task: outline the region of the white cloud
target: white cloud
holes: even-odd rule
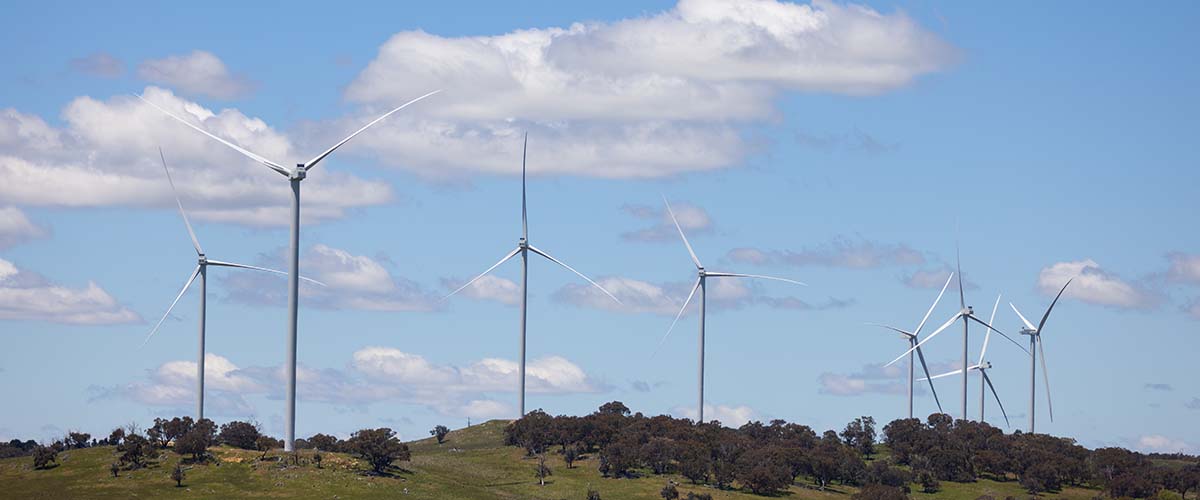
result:
[[[1042,269],[1039,274],[1037,288],[1043,294],[1054,296],[1069,279],[1075,278],[1062,296],[1069,298],[1073,298],[1087,303],[1129,309],[1144,309],[1154,307],[1158,302],[1158,298],[1149,290],[1126,281],[1115,275],[1101,268],[1099,264],[1089,258],[1083,260],[1057,263]]]
[[[480,300],[487,300],[494,301],[509,305],[515,305],[519,303],[520,297],[520,288],[518,284],[510,280],[490,275],[486,275],[480,278],[462,290],[459,294]],[[443,279],[442,283],[444,287],[450,290],[458,289],[466,280]]]
[[[755,418],[756,412],[751,408],[744,405],[736,406],[716,405],[704,404],[705,421],[719,421],[723,426],[736,428],[745,424]],[[693,420],[699,418],[694,407],[676,407],[672,412]]]
[[[215,55],[207,51],[195,50],[188,54],[170,56],[160,59],[146,60],[138,66],[138,77],[149,82],[171,86],[190,94],[207,96],[220,99],[232,99],[249,94],[255,86],[243,76],[231,74],[223,62]]]
[[[196,402],[196,382],[197,366],[195,361],[177,360],[164,363],[148,373],[147,379],[109,388],[92,387],[93,399],[123,398],[146,405],[174,408],[188,408]],[[244,395],[266,392],[266,386],[249,376],[228,359],[213,353],[205,353],[206,410],[210,415],[245,416],[254,414],[252,406],[244,399]]]
[[[386,347],[368,347],[355,352],[352,365],[355,370],[372,379],[393,381],[412,387],[436,387],[453,392],[481,393],[488,392],[508,392],[516,389],[519,376],[519,366],[517,362],[498,358],[487,358],[473,362],[462,368],[446,365],[434,365],[421,356]],[[604,386],[590,379],[580,367],[560,356],[547,356],[529,361],[526,366],[527,376],[526,386],[528,392],[559,394],[567,393],[600,392]]]
[[[141,321],[140,316],[126,308],[96,283],[90,281],[85,288],[73,288],[52,283],[37,273],[20,269],[11,262],[0,258],[0,319],[30,320],[74,324],[109,324],[132,323]]]
[[[1170,266],[1167,272],[1167,279],[1174,282],[1194,284],[1200,284],[1200,254],[1189,254],[1181,252],[1173,252],[1166,255],[1170,262]]]
[[[907,370],[901,363],[886,367],[879,364],[869,364],[864,366],[860,372],[848,374],[841,374],[828,372],[820,374],[818,378],[819,393],[840,396],[857,396],[871,393],[884,394],[904,394],[907,390],[906,384],[902,380]],[[936,371],[935,367],[930,369]]]
[[[686,296],[689,284],[678,283],[660,285],[625,277],[600,277],[597,282],[621,301],[620,305],[590,284],[569,283],[554,293],[553,297],[557,300],[583,307],[631,312],[644,312],[667,315],[676,314]]]
[[[70,61],[71,67],[77,71],[94,76],[109,78],[115,78],[121,76],[124,72],[124,63],[120,60],[110,54],[103,52],[95,52],[84,57],[75,58]]]
[[[683,0],[676,7],[658,14],[603,23],[576,23],[564,28],[524,29],[497,36],[442,37],[419,31],[399,32],[381,46],[378,55],[346,90],[347,99],[382,109],[439,87],[447,91],[409,115],[385,125],[387,131],[366,140],[387,161],[430,175],[451,175],[456,171],[514,172],[518,167],[521,130],[531,130],[529,171],[566,173],[602,177],[656,177],[726,167],[738,161],[749,149],[736,131],[736,123],[770,119],[777,113],[774,102],[782,92],[828,92],[846,94],[874,94],[905,86],[917,77],[946,67],[956,58],[954,49],[901,13],[884,14],[865,7],[820,1],[808,5],[770,0]]]
[[[48,231],[29,220],[23,211],[15,207],[0,207],[0,249],[6,249],[29,240],[46,236]]]
[[[1146,452],[1171,453],[1191,453],[1195,448],[1185,441],[1167,437],[1162,435],[1153,434],[1140,436],[1136,443],[1137,449]]]
[[[382,264],[371,258],[317,243],[301,254],[301,275],[325,283],[324,287],[301,281],[301,296],[306,307],[384,311],[429,311],[438,308],[438,298],[419,284],[403,277],[393,276]],[[287,296],[286,282],[277,275],[253,272],[232,272],[222,276],[230,299],[253,304],[284,304]],[[260,255],[258,264],[264,267],[283,269],[286,249],[280,249],[272,255]]]
[[[0,204],[85,208],[115,206],[175,208],[158,156],[158,148],[162,146],[185,205],[194,218],[257,226],[282,226],[289,223],[291,189],[278,175],[177,122],[135,98],[120,95],[103,102],[87,97],[76,98],[62,110],[63,128],[52,127],[41,118],[11,109],[0,110],[0,177],[21,181],[0,183]],[[184,117],[208,131],[282,163],[300,156],[289,137],[276,131],[260,119],[249,117],[234,109],[210,110],[157,87],[147,87],[143,95],[163,108]],[[393,198],[389,184],[355,177],[323,166],[305,183],[303,219],[311,222],[340,218],[350,209],[387,203]]]
[[[764,250],[753,248],[740,248],[730,251],[727,256],[730,260],[760,265],[767,264],[783,264],[801,267],[806,266],[815,266],[854,269],[868,269],[886,266],[904,266],[925,264],[925,259],[921,253],[903,244],[890,244],[863,240],[855,241],[839,237],[831,243],[798,250]]]
[[[624,205],[621,210],[635,217],[653,222],[652,226],[634,231],[622,233],[621,238],[630,241],[679,241],[679,234],[665,207],[658,207],[643,205]],[[677,202],[672,205],[672,210],[681,227],[687,235],[691,236],[696,234],[711,233],[713,229],[713,222],[710,216],[703,208],[687,202]]]

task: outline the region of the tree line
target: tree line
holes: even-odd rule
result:
[[[1017,431],[1009,434],[984,422],[957,420],[946,414],[932,414],[925,420],[900,418],[885,425],[879,437],[873,417],[865,416],[850,421],[840,433],[830,429],[820,433],[807,426],[774,419],[768,423],[750,422],[735,429],[713,422],[699,423],[663,415],[647,417],[614,400],[587,416],[552,416],[538,409],[511,423],[505,430],[506,445],[523,447],[527,456],[539,457],[538,475],[549,473],[544,456],[558,454],[569,469],[583,456],[593,456],[600,473],[607,479],[678,474],[695,484],[704,484],[721,489],[739,489],[761,495],[775,495],[798,483],[822,490],[834,484],[858,487],[860,498],[905,498],[914,488],[931,494],[940,490],[942,482],[970,482],[980,478],[1018,482],[1029,493],[1057,492],[1066,486],[1096,487],[1112,497],[1148,498],[1167,490],[1182,497],[1200,488],[1200,458],[1178,454],[1167,460],[1120,448],[1087,449],[1071,439]],[[670,484],[662,490],[664,498],[671,498],[674,487]],[[886,446],[887,457],[876,456],[880,445]]]

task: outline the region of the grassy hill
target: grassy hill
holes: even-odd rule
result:
[[[503,446],[503,430],[508,421],[493,421],[452,432],[440,446],[432,438],[409,443],[413,459],[389,478],[365,475],[366,466],[344,454],[324,453],[323,468],[319,469],[311,462],[312,451],[302,452],[301,466],[284,464],[281,451],[267,455],[275,460],[260,461],[258,452],[222,447],[213,449],[217,461],[190,467],[183,487],[177,489],[169,474],[181,457],[168,451],[151,467],[135,471],[122,471],[116,479],[108,471],[117,454],[111,446],[67,451],[59,454],[57,468],[33,471],[30,457],[0,460],[0,498],[41,499],[84,498],[108,499],[215,498],[363,499],[382,498],[459,499],[583,499],[589,486],[600,492],[604,499],[657,499],[668,477],[647,475],[637,479],[603,479],[597,471],[596,456],[586,456],[569,469],[557,454],[547,461],[553,472],[545,486],[539,486],[534,476],[535,460],[523,458],[521,449]],[[912,493],[913,499],[975,499],[986,493],[1001,500],[1007,496],[1027,497],[1015,481],[1001,482],[982,480],[970,484],[942,482],[942,491],[936,494]],[[841,486],[822,492],[798,484],[783,496],[792,499],[848,499],[855,489]],[[711,493],[714,499],[760,499],[765,497],[692,485],[680,476],[667,476],[676,481],[682,497],[690,490]],[[1070,489],[1044,498],[1091,499],[1099,493],[1095,490]]]

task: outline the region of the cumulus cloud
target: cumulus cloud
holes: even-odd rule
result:
[[[1075,278],[1062,296],[1087,303],[1127,309],[1146,309],[1156,306],[1160,299],[1154,293],[1141,286],[1125,280],[1101,268],[1098,263],[1090,259],[1077,261],[1061,262],[1044,268],[1040,271],[1036,286],[1041,293],[1051,296],[1056,295],[1067,280]]]
[[[733,261],[759,265],[782,264],[800,267],[813,266],[854,269],[869,269],[888,266],[899,266],[920,265],[925,263],[925,258],[921,253],[903,244],[892,244],[862,240],[854,240],[839,238],[830,243],[796,250],[768,250],[753,248],[738,248],[730,251],[726,257]]]
[[[301,365],[297,370],[297,392],[301,400],[361,409],[378,402],[389,401],[425,406],[444,415],[490,418],[513,415],[510,405],[491,399],[491,394],[516,392],[518,379],[518,365],[514,361],[495,358],[480,359],[463,366],[433,363],[422,356],[389,347],[374,346],[361,348],[353,354],[346,369],[317,368]],[[213,402],[215,414],[230,415],[254,414],[254,408],[246,401],[248,396],[261,395],[271,399],[282,399],[286,378],[282,367],[239,367],[226,358],[211,353],[206,356],[206,399]],[[189,361],[169,361],[150,371],[145,379],[120,386],[107,388],[92,387],[93,399],[122,398],[152,406],[183,407],[194,402],[196,364]],[[593,379],[574,363],[560,356],[546,356],[527,363],[527,391],[536,394],[594,393],[610,390],[608,386]]]
[[[89,75],[107,78],[115,78],[121,76],[124,72],[124,63],[120,60],[110,54],[103,52],[95,52],[84,57],[75,58],[70,61],[72,69]]]
[[[208,51],[196,50],[184,55],[174,55],[159,59],[146,60],[138,66],[138,77],[152,83],[170,86],[189,94],[206,96],[221,99],[232,99],[249,94],[255,87],[245,76],[232,74],[221,59]]]
[[[430,311],[438,308],[438,296],[418,283],[403,277],[393,276],[384,266],[374,259],[318,243],[301,253],[301,274],[326,284],[322,286],[301,281],[301,297],[306,307],[315,307],[329,309],[350,309],[380,311]],[[222,276],[226,286],[228,299],[251,304],[284,305],[288,293],[285,281],[279,275],[251,272],[232,272]],[[283,270],[286,249],[280,249],[272,254],[259,255],[258,265]]]
[[[47,236],[47,231],[43,228],[30,221],[23,211],[15,207],[0,207],[0,250],[8,248],[30,240]]]
[[[864,365],[861,371],[856,373],[842,374],[827,372],[818,375],[819,393],[840,396],[858,396],[871,393],[884,394],[905,394],[907,390],[906,383],[902,380],[908,370],[902,364],[898,363],[891,366],[885,367],[880,364],[872,364]]]
[[[1200,284],[1200,254],[1189,254],[1181,252],[1173,252],[1166,255],[1170,263],[1167,273],[1167,279],[1172,282],[1192,284]]]
[[[0,258],[0,319],[29,320],[73,324],[102,325],[141,322],[140,316],[125,307],[96,283],[89,281],[86,287],[78,288],[55,284],[35,272],[21,269],[10,261]]]
[[[679,239],[678,232],[665,207],[628,204],[622,207],[623,211],[639,219],[650,221],[653,225],[638,230],[622,233],[621,237],[628,241],[656,242],[661,241],[675,241]],[[672,210],[681,227],[688,235],[709,233],[713,232],[713,222],[710,216],[703,208],[687,202],[677,202],[672,205]]]
[[[103,102],[87,97],[76,98],[62,111],[63,127],[50,126],[42,118],[10,109],[0,110],[0,176],[23,181],[0,183],[0,204],[86,208],[113,206],[174,208],[174,201],[164,177],[157,149],[163,147],[184,203],[195,218],[256,226],[281,226],[289,224],[291,189],[277,174],[177,122],[135,98],[120,95]],[[208,131],[283,164],[302,155],[293,147],[291,139],[257,119],[230,108],[215,112],[157,87],[146,87],[145,98]],[[303,219],[308,223],[342,217],[348,209],[384,204],[392,200],[392,190],[386,182],[364,180],[323,166],[312,173],[305,185]]]
[[[458,293],[474,299],[498,302],[509,305],[515,305],[519,303],[520,297],[520,288],[518,284],[510,280],[490,275],[481,277]],[[460,288],[466,280],[446,278],[442,280],[442,286],[451,291]]]
[[[1137,449],[1144,452],[1173,453],[1188,453],[1193,451],[1194,447],[1185,441],[1156,434],[1139,436],[1135,444]]]
[[[655,177],[726,167],[740,160],[749,148],[737,132],[736,123],[771,119],[778,113],[773,101],[784,92],[823,92],[855,95],[880,93],[908,85],[917,77],[945,68],[956,59],[956,51],[903,13],[883,13],[861,6],[819,1],[810,5],[770,0],[684,0],[670,10],[653,15],[602,23],[576,23],[566,27],[525,29],[494,36],[443,37],[419,31],[398,32],[380,48],[379,53],[347,88],[346,99],[382,109],[439,87],[446,90],[435,103],[384,125],[387,131],[366,140],[387,161],[430,175],[450,175],[457,171],[515,172],[519,163],[521,131],[531,130],[529,168],[532,173],[551,172],[614,178]]]
[[[744,405],[736,406],[716,405],[704,404],[705,421],[719,421],[723,426],[737,428],[751,421],[756,416],[756,412],[750,407]],[[694,407],[677,407],[673,409],[672,413],[694,420],[699,417]]]

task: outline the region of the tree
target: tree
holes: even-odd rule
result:
[[[128,465],[129,469],[136,469],[144,466],[147,460],[157,457],[157,453],[153,444],[146,438],[138,434],[132,432],[125,435],[123,442],[117,447],[120,462]]]
[[[854,500],[906,500],[909,498],[905,491],[899,488],[880,484],[870,484],[860,489],[861,490],[850,498]]]
[[[772,495],[788,487],[791,483],[793,477],[781,451],[772,447],[762,447],[745,452],[739,459],[737,478],[742,484],[756,494],[763,495]]]
[[[113,477],[117,479],[119,471],[120,469],[120,465],[116,462],[112,462],[110,466],[109,470]]]
[[[598,413],[604,415],[630,416],[631,410],[620,401],[611,401],[613,402],[606,403],[599,407]]]
[[[185,471],[182,466],[183,465],[177,463],[172,471],[170,476],[172,480],[176,481],[176,487],[182,487],[182,482],[185,478]]]
[[[552,475],[552,470],[546,465],[546,461],[544,453],[538,456],[538,461],[535,473],[535,477],[538,478],[540,487],[545,485],[545,478]]]
[[[669,439],[661,437],[653,437],[641,447],[641,458],[643,463],[651,468],[654,474],[659,475],[666,473],[671,463],[675,456],[675,446],[673,441]]]
[[[450,431],[446,426],[442,425],[437,425],[430,431],[430,435],[435,436],[438,444],[442,444],[446,436]]]
[[[314,454],[312,458],[318,469],[322,468],[322,462],[323,456],[318,452],[314,453]]]
[[[541,453],[553,442],[551,432],[553,417],[538,409],[530,412],[521,418],[515,421],[506,428],[506,444],[520,446],[525,448],[527,456],[533,456]]]
[[[168,441],[174,441],[191,430],[195,423],[192,418],[188,416],[181,417],[175,417],[168,421],[164,421],[162,427],[162,432]]]
[[[408,461],[411,455],[407,446],[395,437],[395,432],[388,428],[380,428],[376,429],[364,429],[355,432],[347,442],[347,448],[368,462],[374,472],[378,474],[384,473],[394,460]]]
[[[208,448],[214,442],[215,427],[209,419],[203,419],[200,424],[193,426],[184,434],[176,439],[174,448],[176,452],[181,455],[192,454],[192,460],[197,462],[201,461],[206,457]]]
[[[935,475],[929,469],[922,469],[917,474],[917,482],[921,484],[923,493],[937,493],[940,489],[940,483]]]
[[[227,445],[242,449],[253,450],[257,449],[257,441],[261,437],[261,433],[257,425],[241,421],[232,421],[225,424],[220,427],[219,440]]]
[[[677,489],[673,483],[669,482],[662,488],[660,492],[660,496],[665,500],[678,500],[680,495]]]
[[[49,464],[56,462],[57,456],[57,451],[50,447],[43,446],[39,446],[33,449],[33,459],[34,469],[42,469],[49,468]]]
[[[571,446],[566,449],[563,453],[563,457],[568,469],[573,468],[573,463],[578,459],[579,455],[579,449],[575,446]]]
[[[708,481],[710,468],[710,453],[704,446],[698,443],[689,443],[684,445],[679,455],[679,465],[680,473],[694,484],[704,483]]]
[[[258,460],[266,460],[267,453],[271,450],[276,448],[278,441],[268,436],[260,435],[256,440],[254,449],[263,453]]]
[[[108,438],[108,444],[115,446],[119,445],[125,436],[125,429],[118,427],[111,432]]]
[[[72,448],[83,448],[87,447],[92,435],[87,433],[75,432],[73,431],[68,434]]]
[[[869,416],[863,416],[848,423],[841,435],[846,444],[857,450],[865,456],[869,457],[875,452],[874,447],[876,442],[875,421],[873,417]]]
[[[336,437],[320,433],[315,435],[314,435],[308,439],[309,444],[314,448],[318,450],[329,451],[338,451],[340,444],[340,440]]]

